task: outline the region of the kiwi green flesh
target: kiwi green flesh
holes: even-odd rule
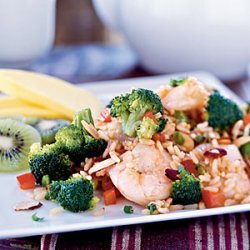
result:
[[[32,126],[37,129],[41,136],[43,145],[48,144],[54,143],[55,141],[55,135],[58,130],[63,126],[65,126],[69,124],[69,122],[64,120],[41,120],[43,119],[39,120],[34,124]]]
[[[0,172],[14,172],[23,170],[28,168],[29,164],[28,163],[28,155],[30,150],[30,146],[34,143],[41,142],[41,137],[37,130],[30,126],[22,122],[11,119],[1,119],[0,122]]]

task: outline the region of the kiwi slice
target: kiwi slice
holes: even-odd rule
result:
[[[28,155],[30,150],[30,146],[34,143],[41,142],[41,137],[37,130],[30,126],[19,121],[11,119],[0,119],[0,171],[5,172],[11,172],[23,170],[28,168],[29,164],[28,163]]]
[[[56,133],[60,128],[69,124],[69,122],[64,120],[60,120],[44,119],[37,119],[37,121],[30,125],[32,126],[36,129],[37,129],[41,136],[43,145],[48,144],[54,143],[55,141],[55,135]]]

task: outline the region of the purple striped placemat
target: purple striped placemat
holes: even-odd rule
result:
[[[26,249],[34,249],[49,250],[60,249],[64,250],[73,249],[109,249],[114,250],[153,249],[186,250],[184,249],[195,250],[250,250],[250,212],[220,216],[207,217],[194,219],[172,221],[156,223],[111,228],[58,234],[40,236],[17,239],[12,239],[0,240],[0,249],[3,250],[13,249],[17,250]]]

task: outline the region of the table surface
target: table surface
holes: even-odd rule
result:
[[[235,214],[194,219],[139,225],[127,226],[116,228],[111,228],[59,234],[30,237],[25,238],[0,240],[0,249],[78,249],[172,249],[179,249],[183,250],[188,249],[239,249],[246,250],[250,249],[249,238],[250,240],[250,212],[247,213]],[[228,87],[245,100],[250,100],[250,80],[244,79],[228,83]],[[131,70],[116,78],[120,79],[125,78],[148,76],[153,75],[136,66]],[[106,75],[103,79],[99,76],[91,78],[94,80],[109,80]],[[87,80],[90,81],[89,77]]]

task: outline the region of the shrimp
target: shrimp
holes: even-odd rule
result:
[[[220,145],[219,148],[222,148],[226,150],[227,152],[227,156],[230,162],[233,163],[237,160],[239,160],[242,162],[242,166],[245,167],[245,163],[238,148],[233,144],[228,144],[230,145]],[[194,155],[199,156],[199,158],[203,157],[204,152],[213,148],[212,144],[208,143],[204,143],[206,144],[201,144],[196,147],[191,151]]]
[[[167,152],[161,152],[153,145],[146,145],[139,142],[132,151],[128,151],[122,155],[122,161],[110,169],[109,172],[110,177],[113,183],[123,196],[129,200],[143,206],[147,205],[151,201],[166,199],[170,196],[171,188],[172,185],[170,180],[165,176],[165,170],[169,165],[171,159]]]
[[[186,111],[195,109],[199,109],[205,106],[209,95],[209,93],[205,88],[199,81],[194,78],[189,78],[184,84],[173,88],[171,90],[162,100],[163,105],[166,109],[170,111],[175,110],[182,111]]]

